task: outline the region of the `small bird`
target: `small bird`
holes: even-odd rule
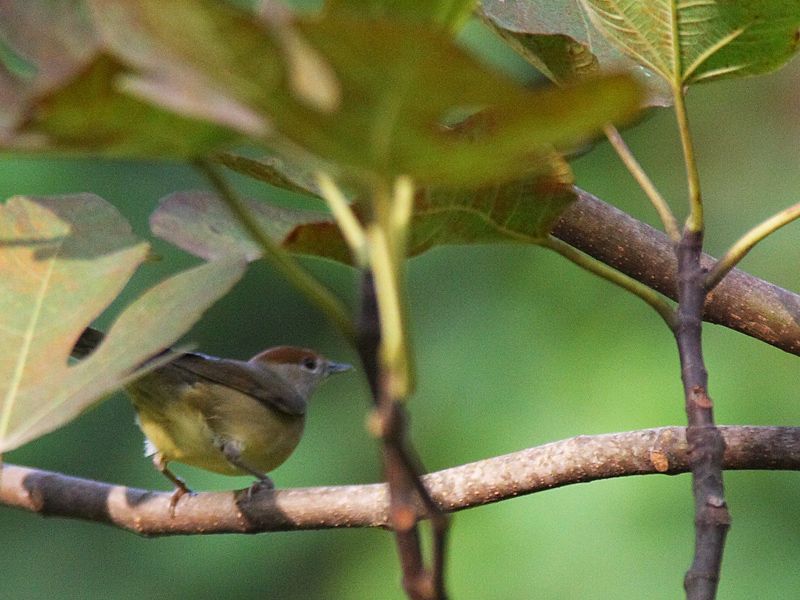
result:
[[[172,350],[164,350],[157,358],[171,353],[176,355],[172,361],[150,372],[125,387],[137,413],[137,422],[146,437],[145,455],[151,457],[156,468],[175,485],[170,507],[173,513],[179,499],[190,491],[186,484],[168,468],[168,463],[176,461],[226,475],[251,475],[257,478],[256,485],[273,486],[266,474],[284,462],[298,445],[303,432],[308,399],[321,382],[332,374],[350,370],[352,365],[333,362],[311,350],[287,346],[279,346],[264,351],[245,361],[219,358],[197,353],[177,353]],[[76,343],[71,356],[78,358],[86,357],[101,343],[104,333],[88,327]]]

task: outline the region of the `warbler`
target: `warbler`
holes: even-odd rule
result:
[[[266,474],[283,463],[295,449],[302,437],[308,400],[316,388],[331,375],[350,370],[352,365],[331,361],[310,349],[280,345],[266,350],[245,361],[221,358],[193,352],[179,353],[169,349],[159,354],[158,359],[174,353],[174,359],[128,384],[126,390],[137,413],[137,422],[146,437],[145,454],[152,458],[153,465],[176,486],[170,505],[172,511],[181,497],[190,491],[185,482],[169,469],[168,465],[172,460],[226,475],[253,475],[261,485],[273,486]],[[73,347],[72,356],[78,358],[87,357],[102,341],[104,333],[88,327]]]

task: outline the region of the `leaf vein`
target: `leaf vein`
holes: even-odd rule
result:
[[[47,294],[48,285],[52,277],[58,253],[63,243],[63,239],[57,242],[55,251],[48,262],[46,270],[41,278],[41,282],[34,301],[28,326],[23,333],[21,346],[7,392],[3,402],[2,413],[0,413],[0,437],[5,436],[9,425],[14,405],[24,374],[24,369],[32,344],[37,324],[43,310],[44,300]]]

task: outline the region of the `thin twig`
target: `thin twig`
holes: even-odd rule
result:
[[[196,166],[205,175],[216,191],[251,237],[261,246],[264,256],[290,283],[323,311],[346,338],[350,341],[355,340],[355,330],[343,303],[301,266],[285,251],[263,231],[238,195],[213,164],[207,161],[201,160],[196,162]]]
[[[607,125],[604,129],[605,135],[628,170],[645,193],[661,219],[667,234],[673,241],[678,242],[680,238],[680,233],[676,219],[668,204],[634,156],[617,129],[612,125]]]
[[[107,524],[145,536],[197,535],[339,528],[389,527],[389,505],[387,484],[375,484],[270,490],[228,492],[203,492],[182,498],[172,518],[169,513],[171,492],[156,492],[92,481],[5,463],[0,480],[0,503],[46,516],[57,516]],[[675,475],[689,472],[689,450],[684,427],[668,427],[617,433],[575,437],[431,473],[421,478],[436,504],[447,512],[464,510],[564,486],[612,478],[651,474]],[[785,470],[800,471],[800,427],[723,426],[719,428],[725,440],[724,468],[729,469]],[[423,519],[427,512],[419,505],[418,516]]]
[[[586,254],[582,253],[554,236],[549,236],[544,246],[558,253],[580,267],[628,291],[641,298],[657,312],[671,329],[674,327],[675,317],[675,312],[660,294],[645,285]]]
[[[407,439],[407,417],[402,402],[412,390],[413,381],[405,315],[404,269],[406,254],[406,241],[413,197],[413,188],[410,181],[398,180],[392,197],[380,182],[373,189],[372,220],[365,228],[358,222],[334,182],[319,175],[318,181],[340,223],[348,232],[345,236],[354,254],[370,267],[363,269],[361,291],[362,302],[358,322],[358,349],[370,384],[374,407],[371,423],[373,433],[380,438],[385,478],[389,489],[391,527],[394,531],[402,572],[402,583],[407,595],[413,600],[444,600],[444,551],[447,520],[419,479],[423,469]],[[418,524],[418,504],[419,500],[434,522],[434,550],[433,569],[427,570],[423,556]]]
[[[780,228],[790,223],[800,217],[800,202],[779,212],[751,229],[732,245],[723,257],[715,264],[706,277],[705,282],[706,291],[712,290],[750,251],[755,245]]]

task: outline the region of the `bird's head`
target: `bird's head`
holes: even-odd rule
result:
[[[333,362],[312,350],[297,347],[285,346],[280,346],[265,350],[251,358],[249,362],[265,367],[276,373],[293,386],[302,397],[308,399],[319,384],[332,374],[348,371],[353,368],[350,364]]]

